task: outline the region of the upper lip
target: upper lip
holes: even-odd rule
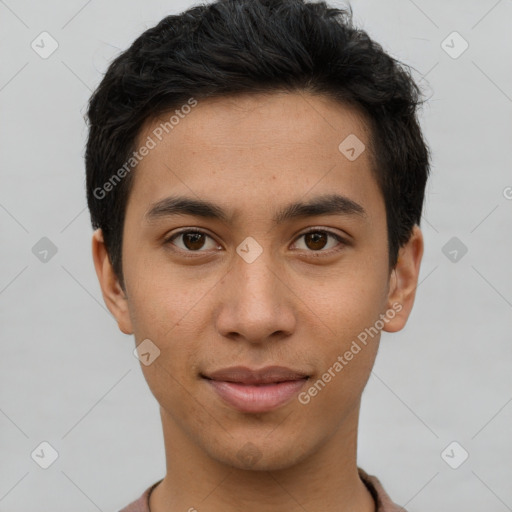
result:
[[[290,381],[303,379],[309,377],[306,373],[281,366],[269,366],[259,369],[252,369],[240,366],[236,366],[218,370],[207,374],[202,375],[210,380],[222,381],[246,384],[263,384]]]

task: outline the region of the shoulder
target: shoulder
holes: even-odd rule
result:
[[[148,488],[144,492],[139,498],[128,505],[118,512],[150,512],[149,503],[149,499],[150,495],[153,490],[162,480],[160,480],[153,484]]]
[[[382,483],[380,481],[376,476],[367,474],[362,468],[358,468],[359,475],[361,479],[365,484],[375,500],[377,507],[376,512],[408,512],[403,508],[393,502],[383,487]]]

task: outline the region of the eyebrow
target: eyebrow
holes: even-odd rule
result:
[[[345,196],[337,194],[330,194],[316,197],[310,201],[304,202],[300,201],[289,204],[275,214],[272,222],[277,225],[289,220],[324,215],[335,215],[367,217],[367,212],[361,205]],[[172,196],[163,199],[151,205],[145,216],[145,220],[149,223],[164,218],[177,215],[186,215],[219,220],[225,223],[230,223],[230,217],[227,212],[217,205],[209,201],[182,196]]]

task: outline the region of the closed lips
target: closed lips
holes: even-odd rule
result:
[[[268,367],[261,370],[253,370],[238,367],[219,371],[203,376],[204,380],[217,397],[221,399],[222,403],[243,413],[263,413],[272,411],[291,403],[293,397],[301,391],[309,377],[301,372],[281,367]]]
[[[259,385],[274,384],[282,382],[301,380],[310,377],[304,372],[294,370],[286,367],[276,366],[271,366],[258,369],[253,369],[239,366],[222,369],[201,376],[211,380],[229,382],[248,385]]]

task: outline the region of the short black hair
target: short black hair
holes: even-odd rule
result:
[[[89,131],[85,154],[87,197],[93,228],[101,228],[112,267],[123,288],[122,246],[125,212],[134,172],[118,173],[116,182],[111,180],[133,155],[137,138],[143,124],[194,100],[248,93],[305,92],[325,95],[343,104],[355,106],[369,124],[372,170],[385,200],[390,270],[395,267],[399,250],[410,238],[413,226],[420,222],[429,167],[430,152],[422,134],[417,116],[422,94],[408,67],[389,55],[364,30],[354,27],[352,7],[334,8],[323,2],[312,3],[304,0],[219,0],[209,4],[196,6],[178,15],[169,15],[139,36],[128,49],[114,59],[89,101],[87,116]]]

